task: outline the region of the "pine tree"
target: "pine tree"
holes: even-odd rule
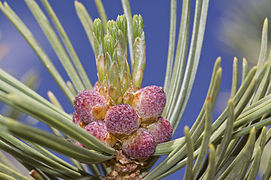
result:
[[[171,11],[168,56],[164,87],[153,86],[141,87],[146,61],[146,46],[143,19],[142,15],[131,15],[129,0],[121,0],[124,14],[108,21],[101,0],[94,0],[101,17],[93,21],[82,3],[75,1],[75,9],[87,35],[95,56],[97,70],[98,82],[93,86],[90,82],[75,50],[49,2],[45,0],[41,1],[49,17],[45,14],[34,0],[26,0],[27,5],[49,41],[70,79],[66,82],[28,28],[7,2],[0,3],[0,9],[18,30],[33,49],[74,108],[73,115],[63,109],[53,92],[48,93],[49,101],[32,90],[35,76],[30,76],[21,82],[0,68],[0,101],[14,108],[0,116],[0,149],[8,153],[26,168],[30,176],[24,175],[2,152],[0,160],[0,179],[144,179],[148,180],[161,179],[185,167],[184,179],[256,179],[261,161],[263,151],[270,139],[271,131],[265,127],[271,124],[270,111],[271,107],[270,56],[267,52],[267,44],[268,20],[263,21],[262,41],[258,64],[249,70],[244,58],[240,74],[237,58],[233,62],[231,97],[226,108],[217,119],[213,120],[212,113],[219,93],[222,75],[221,60],[220,56],[215,62],[206,99],[199,114],[191,128],[184,127],[185,136],[170,140],[181,120],[192,90],[200,58],[209,4],[209,0],[197,0],[194,12],[190,6],[190,0],[183,0],[178,40],[176,36],[176,0],[171,0]],[[20,122],[20,113],[25,113],[46,124],[52,129],[51,133]],[[262,179],[269,179],[271,172],[271,160],[270,158],[263,172]],[[71,159],[72,165],[50,152],[54,151]],[[156,167],[152,168],[161,155],[166,156]],[[189,25],[193,22],[191,35]],[[239,86],[239,75],[241,82]]]

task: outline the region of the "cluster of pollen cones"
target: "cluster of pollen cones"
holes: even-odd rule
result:
[[[162,88],[157,86],[148,86],[134,92],[130,92],[123,101],[123,103],[113,105],[107,96],[103,95],[104,90],[96,83],[95,87],[91,90],[86,89],[77,95],[74,101],[74,105],[73,122],[83,128],[105,144],[114,148],[120,153],[114,160],[112,171],[110,177],[115,178],[118,176],[125,177],[127,174],[127,178],[138,179],[139,175],[138,169],[146,159],[148,159],[154,152],[157,144],[170,140],[172,133],[172,128],[170,125],[169,121],[162,117],[161,114],[166,103],[166,95]]]

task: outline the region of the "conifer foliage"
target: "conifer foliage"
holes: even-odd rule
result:
[[[164,87],[154,85],[142,87],[142,83],[146,61],[146,46],[143,19],[142,15],[132,15],[128,0],[121,0],[124,14],[119,16],[114,20],[108,20],[102,2],[95,0],[100,17],[93,21],[82,3],[74,1],[75,8],[95,55],[98,81],[92,86],[70,40],[48,0],[41,0],[48,17],[35,0],[24,0],[50,43],[70,80],[66,83],[63,78],[44,49],[40,45],[33,34],[7,2],[0,2],[0,9],[22,35],[32,48],[74,108],[74,112],[66,112],[53,92],[48,92],[49,102],[33,90],[33,76],[21,81],[0,68],[0,101],[13,108],[0,116],[0,179],[35,179],[39,180],[56,179],[143,179],[148,180],[161,179],[185,167],[184,179],[255,179],[259,175],[264,179],[269,179],[271,174],[271,157],[267,161],[266,166],[259,172],[263,152],[271,137],[271,131],[267,128],[271,123],[271,99],[270,66],[271,56],[268,52],[268,19],[263,24],[261,48],[257,66],[249,69],[245,58],[242,62],[242,68],[239,68],[237,57],[233,62],[232,86],[231,97],[228,101],[228,105],[216,120],[211,117],[219,92],[222,74],[221,57],[216,60],[205,101],[191,128],[184,127],[184,137],[171,139],[177,128],[187,105],[194,82],[200,58],[209,4],[209,0],[196,0],[194,11],[189,0],[183,0],[178,39],[176,38],[177,0],[171,0],[170,30],[168,56]],[[53,132],[45,131],[18,121],[24,112],[49,126]],[[24,167],[27,174],[20,171],[2,152],[6,151]],[[52,151],[70,158],[71,164],[56,156]],[[154,167],[155,162],[164,154],[164,159]]]

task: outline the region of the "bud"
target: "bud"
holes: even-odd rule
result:
[[[133,18],[133,30],[134,40],[133,44],[134,56],[134,61],[133,65],[132,74],[133,84],[136,89],[141,88],[142,84],[143,77],[146,61],[146,49],[145,40],[144,29],[143,20],[141,16],[142,15],[135,15]]]
[[[137,37],[141,37],[142,33],[144,32],[144,28],[143,19],[141,15],[134,15],[133,18],[133,33],[134,41]]]
[[[171,126],[169,121],[162,117],[159,117],[157,122],[153,123],[148,126],[147,127],[148,131],[151,133],[154,138],[155,143],[158,144],[169,141],[172,135],[173,130]]]
[[[104,32],[102,23],[100,19],[95,19],[93,25],[94,44],[95,52],[95,54],[97,70],[98,77],[99,81],[103,84],[105,79],[105,70],[106,72],[105,66],[104,49],[103,45],[104,37]]]
[[[115,106],[114,106],[107,111],[105,118],[105,123],[107,128],[110,133],[114,134],[119,137],[125,135],[130,135],[139,128],[140,122],[139,118],[136,112],[130,105],[126,104],[119,104]]]
[[[94,37],[95,52],[95,56],[97,59],[98,55],[104,54],[103,53],[103,43],[104,35],[104,31],[102,23],[100,19],[95,19],[93,25],[93,31],[94,35],[95,39]]]
[[[108,132],[105,124],[104,121],[94,121],[85,126],[85,128],[86,130],[98,139],[105,144],[109,146],[113,146],[116,142],[116,139]]]
[[[162,87],[154,86],[148,86],[141,89],[136,92],[133,96],[133,98],[131,102],[130,102],[132,107],[137,111],[138,115],[142,118],[142,122],[148,124],[149,124],[157,120],[157,119],[161,114],[166,103],[166,95]]]
[[[122,32],[125,42],[127,41],[127,20],[125,15],[121,15],[117,17],[116,23],[118,27],[118,29]]]
[[[127,20],[125,16],[126,15],[121,15],[120,17],[119,15],[116,21],[116,22],[118,29],[119,38],[119,42],[121,46],[121,47],[126,54],[127,48]]]
[[[107,33],[110,34],[114,42],[114,46],[115,44],[118,40],[119,39],[118,36],[118,28],[116,22],[112,20],[111,20],[107,22]]]
[[[108,53],[109,57],[109,63],[107,60],[106,64],[107,63],[111,64],[113,62],[114,58],[113,58],[115,46],[115,41],[111,35],[110,34],[106,34],[108,35],[105,35],[104,40],[104,52],[107,53]]]
[[[149,157],[154,153],[156,146],[153,136],[145,129],[143,128],[139,128],[138,131],[131,136],[130,136],[125,140],[124,140],[122,145],[122,149],[125,154],[132,159],[144,159]]]
[[[74,106],[75,110],[84,123],[89,123],[95,120],[100,120],[104,119],[105,115],[107,109],[106,100],[103,95],[102,95],[98,92],[94,90],[90,90],[86,89],[86,90],[80,92],[76,97],[74,101]]]

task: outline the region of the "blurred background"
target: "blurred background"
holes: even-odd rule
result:
[[[270,0],[260,0],[256,1],[250,0],[223,0],[221,1],[210,1],[209,10],[203,47],[197,75],[191,96],[181,123],[173,138],[177,138],[183,136],[183,129],[185,125],[191,126],[199,113],[207,92],[212,72],[213,65],[217,57],[221,56],[222,60],[221,65],[223,69],[221,90],[215,110],[213,115],[215,119],[224,109],[230,96],[232,65],[233,59],[235,55],[239,60],[239,65],[241,66],[243,56],[247,58],[251,66],[256,62],[258,56],[262,25],[265,17],[271,19]],[[161,0],[152,1],[138,0],[131,0],[131,9],[133,14],[141,14],[143,17],[145,29],[147,60],[143,82],[143,86],[152,85],[156,85],[163,86],[166,67],[168,44],[170,9],[170,5],[169,1]],[[40,77],[37,92],[47,99],[47,91],[52,91],[58,98],[67,112],[72,114],[73,108],[65,98],[60,89],[40,61],[31,48],[2,13],[0,13],[0,67],[7,71],[18,78],[21,78],[24,73],[31,69],[38,73]],[[50,2],[66,31],[92,83],[95,83],[97,79],[94,55],[86,35],[76,14],[74,7],[74,0],[59,0],[55,1],[51,0]],[[20,0],[13,1],[7,0],[9,4],[22,19],[31,30],[63,76],[66,81],[68,78],[44,35],[24,2]],[[123,14],[122,6],[120,1],[104,0],[104,6],[107,13],[108,19],[116,19],[118,14]],[[94,1],[86,0],[81,0],[88,10],[93,20],[98,17],[98,13]],[[183,176],[184,170],[181,170],[165,179],[175,179]],[[178,13],[177,26],[179,29],[179,25],[181,10],[181,2],[178,0],[177,15]],[[38,123],[37,126],[47,129],[42,123]],[[190,6],[194,9],[194,0]],[[25,117],[27,121],[30,117]]]

